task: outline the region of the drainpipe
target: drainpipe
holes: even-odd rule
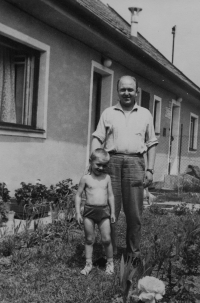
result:
[[[137,36],[138,32],[138,28],[139,14],[141,10],[142,12],[142,8],[134,7],[130,7],[129,9],[131,13],[131,39],[134,40]]]

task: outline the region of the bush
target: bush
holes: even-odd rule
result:
[[[0,223],[7,221],[8,205],[9,200],[10,202],[10,197],[9,192],[10,192],[7,187],[5,183],[0,183]]]
[[[46,186],[39,183],[37,183],[34,185],[30,183],[26,184],[25,182],[21,182],[21,188],[15,190],[15,196],[18,204],[22,203],[23,205],[30,204],[34,204],[42,202],[46,199],[48,198],[49,192],[47,187]]]
[[[4,202],[8,202],[10,199],[10,197],[9,192],[10,192],[7,187],[5,183],[3,182],[4,183],[0,183],[0,197]]]
[[[55,203],[61,203],[67,201],[69,197],[74,196],[75,193],[78,187],[78,185],[73,185],[73,183],[71,179],[67,179],[57,183],[54,187],[54,185],[51,185],[49,190],[48,191],[48,199],[50,200],[54,200]]]
[[[64,211],[66,219],[70,221],[75,215],[75,204],[74,199],[76,191],[78,187],[78,185],[73,185],[72,181],[71,179],[67,179],[62,181],[61,181],[54,186],[52,184],[50,187],[49,194],[49,198],[48,196],[49,201],[52,201],[51,205],[52,211],[57,212]]]
[[[142,257],[144,260],[148,259],[149,265],[152,275],[164,280],[166,287],[166,294],[163,300],[165,302],[182,302],[187,298],[190,302],[194,302],[194,294],[192,290],[194,286],[194,282],[192,276],[197,273],[200,262],[200,218],[198,214],[183,207],[182,214],[169,213],[164,216],[153,213],[148,208],[145,212],[143,218],[143,239],[141,245]]]

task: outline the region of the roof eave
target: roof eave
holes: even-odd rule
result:
[[[119,47],[125,52],[132,56],[134,55],[140,62],[144,63],[149,66],[153,67],[158,72],[176,83],[180,86],[186,91],[192,95],[200,99],[200,90],[198,86],[197,86],[189,80],[190,84],[181,79],[175,74],[160,63],[154,58],[149,54],[142,49],[137,44],[137,38],[131,39],[127,32],[123,32],[118,29],[102,19],[91,11],[76,1],[72,0],[60,0],[59,3],[55,0],[34,0],[34,5],[42,4],[51,6],[51,8],[55,9],[58,7],[75,16],[83,24],[85,23],[89,27],[93,27],[96,32],[102,35],[118,47]],[[26,0],[4,0],[6,1],[28,12],[28,13],[32,13],[30,7],[30,3]],[[39,16],[41,20],[43,15]],[[37,14],[41,13],[37,11]]]
[[[141,60],[147,64],[149,64],[167,77],[174,81],[190,94],[191,94],[195,97],[200,98],[200,88],[183,74],[183,73],[174,66],[174,68],[191,82],[191,86],[186,82],[181,79],[171,71],[164,66],[147,53],[136,44],[138,39],[136,36],[132,39],[130,35],[128,36],[109,24],[104,21],[92,12],[88,10],[83,6],[73,0],[63,0],[63,2],[69,4],[76,10],[79,8],[86,16],[91,18],[90,20],[94,22],[98,27],[100,23],[103,29],[107,35],[110,31],[110,38],[114,39],[116,43],[126,47],[129,51],[129,53],[132,52]],[[195,88],[191,87],[192,84]]]

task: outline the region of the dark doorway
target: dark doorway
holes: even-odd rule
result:
[[[101,98],[102,80],[102,75],[96,72],[94,72],[93,77],[93,84],[92,103],[92,107],[91,126],[91,132],[93,133],[95,131],[99,121],[101,112]]]

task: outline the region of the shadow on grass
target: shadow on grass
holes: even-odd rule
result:
[[[84,250],[84,246],[81,242],[80,244],[77,244],[75,248],[74,254],[70,257],[68,258],[66,263],[70,269],[71,268],[74,267],[74,264],[78,266],[82,266],[85,262],[85,258],[83,254]]]
[[[79,267],[84,266],[85,262],[85,253],[84,246],[82,243],[78,243],[75,248],[74,254],[70,257],[68,259],[66,263],[70,269],[71,268],[75,265]],[[104,250],[102,245],[100,242],[96,242],[94,243],[93,252],[93,265],[97,267],[104,268],[106,264],[105,250]],[[114,256],[114,260],[120,260],[123,253],[124,257],[126,257],[126,249],[123,247],[118,247],[118,250],[117,255]]]

